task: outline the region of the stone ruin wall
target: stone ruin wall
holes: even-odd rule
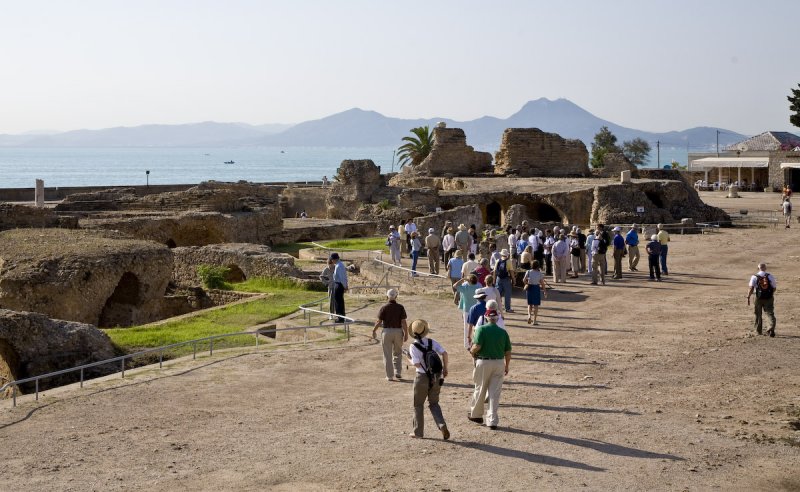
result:
[[[465,176],[491,172],[491,165],[492,157],[490,153],[476,151],[466,143],[466,135],[462,129],[454,128],[445,128],[435,127],[433,131],[433,144],[430,154],[419,164],[413,168],[409,165],[403,168],[403,173],[410,174],[418,174],[430,176],[443,176],[448,175]]]
[[[179,284],[187,286],[198,286],[202,283],[197,274],[197,267],[201,264],[226,267],[230,269],[229,276],[226,280],[230,282],[237,282],[256,277],[292,277],[299,278],[304,275],[294,264],[294,259],[291,255],[272,252],[269,247],[257,244],[216,244],[207,246],[179,247],[172,250],[174,256],[173,279]]]
[[[111,341],[106,334],[92,325],[49,318],[44,314],[29,312],[22,312],[0,309],[0,386],[8,381],[35,376],[111,358],[115,355]],[[79,377],[77,373],[45,379],[40,382],[40,390],[73,382]],[[105,374],[114,369],[107,367],[100,367],[85,370],[85,377],[93,377]],[[33,384],[22,387],[22,391],[33,391]]]
[[[536,128],[510,128],[505,130],[502,136],[499,150],[495,155],[495,162],[494,173],[499,174],[512,174],[522,177],[582,177],[589,176],[590,172],[588,166],[589,156],[585,145],[579,140],[565,139],[557,134],[544,132]]]
[[[333,181],[330,186],[326,201],[326,217],[333,219],[348,219],[352,218],[361,205],[372,203],[373,199],[373,194],[386,184],[379,168],[372,160],[366,160],[344,160],[338,169]]]
[[[639,169],[633,164],[621,153],[610,153],[603,155],[603,162],[604,164],[602,168],[592,169],[592,175],[596,177],[611,178],[619,179],[622,171],[631,171],[631,178],[639,178]]]
[[[21,228],[64,228],[73,229],[78,227],[78,219],[74,217],[59,216],[52,208],[40,208],[17,204],[0,203],[0,231],[5,230]]]

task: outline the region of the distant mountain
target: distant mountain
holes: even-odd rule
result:
[[[654,147],[658,140],[665,147],[687,148],[691,150],[714,149],[718,131],[720,147],[743,140],[745,136],[729,130],[707,127],[698,127],[680,131],[658,133],[628,128],[597,117],[567,99],[550,100],[542,98],[527,103],[516,113],[505,119],[487,116],[473,120],[461,122],[445,118],[407,119],[387,117],[379,113],[356,108],[322,118],[293,125],[268,124],[260,125],[209,122],[180,125],[150,125],[92,130],[82,130],[46,135],[0,135],[0,146],[51,147],[134,147],[153,146],[176,147],[217,146],[241,146],[258,145],[284,147],[299,146],[346,147],[398,146],[411,128],[443,121],[450,127],[463,128],[469,144],[481,148],[495,148],[499,146],[501,135],[506,128],[539,128],[544,131],[557,133],[566,138],[579,138],[589,147],[595,134],[603,126],[607,126],[618,138],[620,142],[638,137],[645,139]]]

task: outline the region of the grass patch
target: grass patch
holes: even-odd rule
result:
[[[270,292],[269,298],[225,307],[186,318],[153,326],[104,329],[118,349],[125,353],[216,335],[245,331],[250,327],[276,319],[295,312],[298,305],[313,301],[324,296],[319,293],[297,285],[290,281],[281,279],[252,279],[242,284],[235,284],[233,288],[255,292]],[[254,337],[247,335],[215,340],[215,347],[245,346],[254,344]],[[171,350],[169,355],[178,356],[193,352],[191,345]],[[199,350],[207,347],[207,344],[197,346]]]
[[[322,241],[319,244],[335,249],[339,248],[344,249],[379,250],[388,251],[388,247],[385,246],[386,237],[369,237],[367,238],[357,238]]]

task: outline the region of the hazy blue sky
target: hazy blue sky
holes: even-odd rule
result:
[[[156,123],[182,123],[212,120],[257,123],[300,122],[356,107],[396,117],[449,117],[462,120],[488,115],[508,117],[530,99],[564,97],[615,123],[650,131],[678,130],[703,125],[726,127],[749,135],[766,130],[789,130],[787,94],[800,83],[798,1],[649,0],[627,1],[481,1],[185,0],[0,0],[0,134],[43,129],[62,130]]]

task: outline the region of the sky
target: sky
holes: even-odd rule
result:
[[[658,132],[713,125],[750,135],[769,130],[791,130],[787,96],[799,83],[797,0],[692,0],[600,1],[474,0],[277,0],[0,0],[0,133],[198,122],[297,123],[357,107],[400,118],[451,118],[464,121],[487,115],[506,118],[531,99],[565,97],[597,116],[627,127]]]

